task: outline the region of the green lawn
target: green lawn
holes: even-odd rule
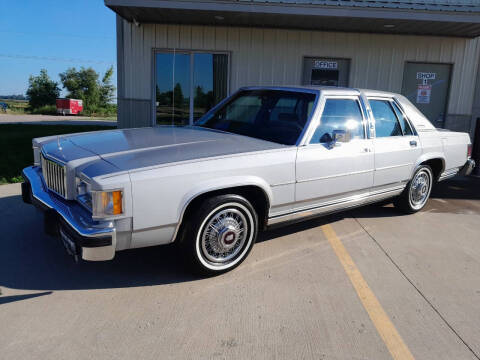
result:
[[[81,132],[99,130],[112,129],[112,127],[85,125],[43,125],[21,124],[0,124],[0,184],[22,182],[21,171],[26,166],[32,165],[33,161],[32,138],[52,135]]]

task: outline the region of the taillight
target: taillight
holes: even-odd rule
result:
[[[467,157],[470,158],[472,154],[472,144],[469,144],[467,150]]]

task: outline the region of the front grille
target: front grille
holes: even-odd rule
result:
[[[66,180],[65,182],[66,175],[66,171],[65,166],[45,158],[42,153],[41,160],[42,164],[42,173],[46,184],[48,188],[64,198],[66,197]]]

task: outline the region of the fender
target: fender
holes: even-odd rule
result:
[[[177,216],[178,222],[172,238],[171,242],[175,241],[179,229],[183,220],[184,214],[188,206],[194,199],[203,194],[213,191],[244,186],[254,186],[260,188],[265,194],[268,200],[269,204],[271,204],[273,199],[273,194],[270,185],[262,178],[255,176],[234,176],[230,177],[226,177],[208,180],[197,184],[184,195],[177,209]]]
[[[410,179],[412,179],[414,173],[420,164],[426,161],[436,159],[440,159],[442,162],[442,169],[440,173],[442,173],[445,168],[445,158],[443,153],[439,152],[426,152],[428,153],[423,153],[417,160],[414,165],[411,174]]]

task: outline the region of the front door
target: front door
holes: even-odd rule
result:
[[[421,149],[418,136],[410,124],[402,110],[392,98],[367,98],[375,121],[375,136],[374,140],[375,162],[374,191],[380,191],[389,189],[400,186],[408,181],[411,176],[415,162],[421,154]]]
[[[372,140],[366,138],[365,125],[366,120],[358,96],[342,97],[330,96],[323,99],[323,109],[322,114],[307,145],[299,147],[296,166],[296,211],[308,210],[309,208],[330,207],[336,204],[340,205],[352,199],[358,199],[359,195],[367,195],[373,183],[374,160]],[[347,135],[346,140],[335,143],[331,141],[335,131],[344,131]]]

